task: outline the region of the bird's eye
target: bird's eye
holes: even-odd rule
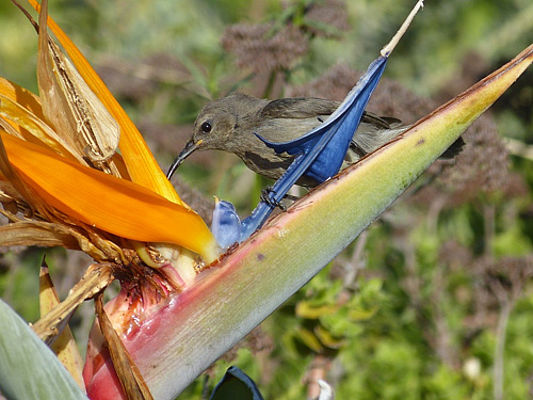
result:
[[[211,131],[212,127],[210,123],[208,122],[204,122],[201,126],[201,130],[205,133],[209,133]]]

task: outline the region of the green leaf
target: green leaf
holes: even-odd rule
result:
[[[4,301],[0,300],[0,392],[9,399],[37,399],[41,400],[74,399],[88,399],[51,350],[45,345],[29,327]]]
[[[322,345],[313,333],[307,329],[306,329],[302,327],[296,331],[296,337],[300,340],[309,348],[315,352],[321,352],[322,350]]]

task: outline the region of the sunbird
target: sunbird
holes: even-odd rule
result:
[[[170,179],[174,172],[185,159],[196,150],[221,150],[235,154],[253,171],[268,178],[279,179],[295,158],[286,152],[278,153],[266,144],[262,139],[275,143],[292,141],[321,125],[341,105],[338,101],[311,97],[285,98],[274,100],[261,99],[240,93],[235,93],[225,97],[208,103],[199,113],[194,124],[193,133],[191,138],[169,168],[167,176]],[[363,157],[392,140],[407,128],[397,118],[381,116],[365,111],[361,117],[361,121],[352,138],[344,158],[342,168],[354,163]],[[304,175],[296,183],[306,187],[315,187],[319,182]],[[442,156],[447,157],[453,156],[463,143],[461,138]]]

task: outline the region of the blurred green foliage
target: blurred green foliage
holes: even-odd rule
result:
[[[505,399],[523,399],[533,394],[533,324],[533,298],[527,278],[517,281],[510,272],[531,262],[533,251],[533,161],[515,151],[510,157],[510,179],[518,180],[515,189],[486,190],[472,182],[459,190],[457,184],[433,183],[434,177],[423,177],[417,194],[407,196],[263,324],[260,332],[247,339],[231,360],[220,360],[209,373],[208,387],[216,383],[230,364],[238,365],[257,382],[266,399],[303,399],[308,391],[310,370],[315,366],[333,386],[339,399],[492,399],[497,331],[503,306],[511,305],[512,312],[506,327],[503,379]],[[340,1],[282,0],[209,0],[149,1],[57,0],[50,3],[51,14],[93,63],[148,139],[162,165],[166,167],[190,133],[190,125],[205,102],[237,89],[260,96],[268,90],[274,98],[318,78],[336,64],[344,63],[357,70],[365,69],[404,18],[414,1],[400,0],[356,0],[346,2],[347,29],[331,26],[324,35],[313,32],[325,24],[305,19],[312,4],[344,4]],[[448,0],[428,2],[391,58],[385,75],[418,95],[444,102],[533,42],[533,3],[529,0]],[[220,43],[227,26],[245,22],[251,27],[270,22],[279,30],[290,22],[306,32],[307,50],[288,67],[266,72],[238,66],[237,57]],[[182,178],[208,196],[215,195],[234,202],[244,215],[258,202],[260,191],[268,182],[255,176],[232,156],[213,153],[185,164],[179,171]],[[0,3],[0,75],[35,91],[36,40],[35,31],[8,1]],[[37,319],[37,273],[42,250],[30,249],[17,254],[6,252],[0,260],[0,294],[27,320]],[[499,134],[516,139],[524,146],[533,146],[533,73],[530,69],[493,108]],[[52,273],[59,280],[71,273],[63,252],[51,252]],[[200,398],[207,381],[200,377],[180,398]],[[481,162],[490,166],[494,157],[487,151]],[[460,174],[474,174],[470,170],[457,168]],[[464,195],[473,186],[474,195]],[[482,168],[479,161],[471,170]]]

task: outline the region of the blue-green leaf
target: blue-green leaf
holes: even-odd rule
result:
[[[88,399],[67,371],[59,361],[53,352],[40,340],[23,319],[18,316],[4,301],[0,300],[0,392],[7,398],[24,400],[37,399],[41,400],[74,399]]]

